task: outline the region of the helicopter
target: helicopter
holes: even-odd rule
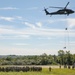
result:
[[[68,6],[70,2],[68,2],[65,7],[52,7],[52,6],[48,8],[58,8],[60,9],[55,12],[50,12],[52,13],[48,12],[48,10],[46,9],[49,9],[44,7],[44,12],[45,10],[46,15],[52,15],[50,16],[55,15],[65,15],[69,16],[69,14],[71,14],[75,13],[75,11],[71,10],[73,9],[68,9],[67,6]]]

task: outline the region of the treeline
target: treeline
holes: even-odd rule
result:
[[[60,50],[58,51],[58,55],[48,55],[45,53],[41,55],[34,55],[22,56],[12,55],[4,56],[0,56],[0,65],[59,65],[57,64],[64,65],[73,65],[75,62],[75,54],[71,54],[70,51],[66,51]]]

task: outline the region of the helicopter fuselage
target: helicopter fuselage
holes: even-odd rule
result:
[[[74,11],[70,9],[60,9],[62,10],[57,10],[59,11],[48,13],[51,15],[60,15],[58,14],[63,15],[68,15],[74,13]]]
[[[74,11],[70,9],[61,9],[63,10],[59,10],[55,13],[62,14],[70,14],[74,13]]]

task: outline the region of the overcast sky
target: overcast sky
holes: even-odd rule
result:
[[[44,53],[51,54],[57,54],[58,50],[62,50],[67,51],[65,50],[70,50],[71,53],[75,53],[75,14],[72,14],[68,16],[64,15],[57,15],[50,17],[51,16],[46,16],[45,12],[43,11],[45,6],[45,8],[48,8],[49,6],[64,7],[65,7],[68,1],[69,2],[70,2],[67,8],[69,8],[75,10],[75,0],[43,0],[0,0],[0,55],[7,55],[11,54],[22,55],[39,55]],[[54,9],[50,8],[49,7],[48,11],[51,12],[57,11],[59,9],[52,8]],[[69,30],[65,30],[66,26],[68,29]],[[66,46],[66,49],[63,48]]]

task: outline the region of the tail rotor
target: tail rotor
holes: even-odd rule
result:
[[[45,11],[46,15],[47,15],[51,14],[46,10],[49,8],[45,8],[45,6],[43,11]]]

